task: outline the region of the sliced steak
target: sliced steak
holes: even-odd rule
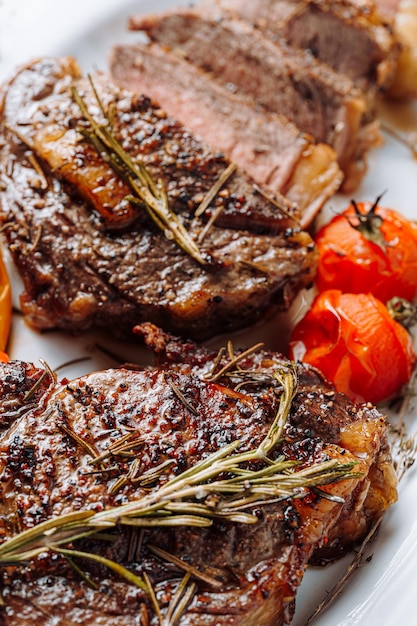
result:
[[[39,523],[55,518],[55,528],[59,527],[59,516],[72,513],[109,516],[108,509],[136,503],[143,497],[155,500],[165,484],[232,442],[240,441],[239,453],[256,449],[267,435],[286,393],[274,375],[275,371],[290,373],[292,365],[278,354],[258,351],[241,360],[238,368],[213,380],[213,372],[231,363],[227,351],[219,362],[214,353],[174,339],[148,325],[137,329],[159,352],[159,366],[141,371],[122,369],[99,372],[59,384],[46,372],[27,403],[25,399],[43,372],[18,361],[0,365],[0,394],[8,403],[1,411],[5,426],[0,438],[2,487],[0,503],[1,543],[27,528],[35,532]],[[308,561],[329,539],[336,550],[360,539],[371,524],[396,498],[396,483],[386,439],[387,424],[377,409],[355,406],[329,386],[315,370],[299,365],[297,369],[298,386],[283,424],[283,437],[268,454],[270,460],[284,459],[299,462],[298,471],[326,461],[329,457],[343,463],[355,461],[355,476],[323,486],[329,496],[304,487],[294,496],[268,501],[260,499],[245,511],[255,515],[253,524],[215,519],[210,527],[130,528],[122,520],[102,533],[73,542],[71,548],[111,559],[142,579],[147,573],[164,617],[186,569],[191,572],[195,585],[176,622],[180,626],[278,626],[291,620],[295,595]],[[97,626],[107,623],[126,626],[160,624],[149,594],[101,564],[70,554],[78,570],[61,554],[44,550],[39,557],[19,566],[1,568],[2,594],[1,618],[3,626],[46,626],[52,623]],[[201,492],[199,502],[221,512],[222,496],[214,493],[210,499]],[[48,533],[48,545],[56,545],[57,532]],[[144,478],[153,469],[158,471],[147,485]],[[90,462],[103,454],[100,468]],[[331,535],[344,527],[335,544]],[[115,450],[122,440],[122,450]]]
[[[417,98],[417,3],[413,0],[375,0],[375,4],[377,9],[393,30],[396,39],[400,45],[400,50],[393,82],[389,84],[388,96],[393,99],[400,100]]]
[[[352,0],[255,0],[248,2],[243,0],[217,0],[216,5],[223,11],[229,11],[253,24],[270,37],[284,38],[290,45],[310,51],[317,58],[337,71],[350,77],[357,86],[365,90],[375,88],[383,90],[390,85],[395,73],[398,51],[398,44],[390,27],[377,11],[373,2],[366,0],[359,2]],[[213,3],[205,3],[212,7]]]
[[[254,103],[262,109],[274,112],[287,117],[302,131],[311,135],[319,142],[328,143],[336,152],[341,167],[345,174],[344,190],[350,190],[356,186],[366,170],[365,163],[366,153],[369,148],[381,142],[378,125],[362,91],[356,88],[350,79],[333,71],[330,67],[318,61],[307,51],[295,49],[280,40],[272,41],[248,23],[235,19],[216,19],[195,11],[179,9],[168,13],[134,17],[130,21],[130,28],[144,31],[152,40],[167,46],[207,72],[228,88],[253,99]]]
[[[325,144],[316,145],[285,118],[269,112],[258,112],[247,99],[234,94],[192,64],[156,44],[150,45],[121,45],[113,48],[110,60],[110,71],[113,79],[124,87],[152,97],[171,115],[204,140],[213,149],[221,150],[233,162],[243,169],[261,186],[283,194],[298,205],[301,212],[301,227],[307,227],[323,205],[336,191],[341,183],[342,177],[333,150]]]
[[[129,334],[135,323],[149,320],[175,332],[200,338],[248,324],[275,308],[287,308],[299,289],[309,284],[314,276],[317,255],[311,237],[297,227],[299,212],[281,196],[274,205],[254,190],[253,181],[237,170],[224,184],[200,219],[193,213],[224,172],[229,161],[210,150],[148,98],[115,87],[106,76],[96,76],[93,83],[103,106],[112,118],[112,131],[132,159],[141,159],[155,181],[161,181],[167,191],[169,204],[195,240],[202,236],[207,218],[220,210],[220,214],[199,245],[203,263],[196,261],[158,228],[143,208],[131,203],[131,189],[78,131],[89,132],[71,91],[75,88],[100,121],[100,110],[89,82],[80,77],[78,68],[72,59],[44,59],[22,69],[4,89],[1,110],[0,196],[3,231],[25,287],[20,304],[30,323],[38,329],[55,328],[77,331],[93,326],[106,327],[118,334]]]

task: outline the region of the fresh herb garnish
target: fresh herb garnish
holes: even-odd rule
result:
[[[0,564],[17,563],[36,556],[46,549],[55,549],[76,539],[117,525],[134,526],[175,526],[179,525],[208,526],[217,518],[239,523],[257,523],[257,517],[244,509],[280,498],[302,497],[307,489],[354,476],[352,463],[341,464],[334,460],[322,462],[296,471],[297,462],[281,456],[273,460],[268,456],[280,442],[297,386],[295,370],[291,369],[275,371],[273,375],[282,388],[279,409],[267,435],[256,449],[237,453],[242,442],[236,441],[221,448],[171,479],[154,491],[128,503],[96,513],[90,510],[67,514],[44,522],[9,539],[0,546]],[[258,461],[263,467],[249,470],[241,465]],[[216,506],[205,501],[211,493],[219,496]]]
[[[76,88],[72,87],[72,96],[89,126],[79,130],[104,160],[128,185],[133,195],[125,198],[135,205],[145,207],[150,217],[167,238],[174,241],[188,254],[202,266],[207,262],[185,227],[169,206],[168,199],[163,183],[153,179],[149,171],[141,161],[133,158],[125,151],[115,136],[112,126],[111,115],[106,112],[91,78],[89,77],[93,92],[99,106],[104,122],[98,122],[90,112],[85,101]]]

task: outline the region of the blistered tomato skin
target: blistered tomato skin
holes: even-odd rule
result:
[[[330,380],[334,383],[337,390],[343,392],[356,402],[368,401],[377,404],[397,394],[410,379],[416,359],[411,338],[407,331],[391,317],[386,306],[371,294],[359,294],[343,293],[338,290],[326,290],[318,295],[309,311],[294,329],[290,343],[290,357],[310,364],[318,368]]]
[[[417,225],[393,210],[377,206],[374,213],[382,219],[380,227],[380,240],[384,243],[380,245],[369,240],[353,226],[357,226],[359,221],[355,214],[354,206],[350,206],[346,211],[336,216],[318,232],[315,241],[320,254],[316,283],[319,290],[338,289],[346,293],[371,293],[384,302],[396,296],[412,301],[417,297]],[[371,203],[356,203],[358,209],[363,216],[371,210]]]

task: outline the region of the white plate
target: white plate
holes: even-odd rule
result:
[[[126,17],[132,13],[157,11],[182,3],[174,0],[63,0],[0,0],[0,81],[4,80],[17,65],[46,54],[73,54],[84,70],[105,69],[110,44],[134,40],[138,36],[126,31]],[[411,469],[400,485],[399,501],[385,516],[377,541],[372,545],[372,559],[357,571],[340,597],[313,623],[319,626],[368,626],[373,623],[382,626],[412,626],[416,623],[415,600],[417,592],[417,477]],[[85,357],[85,361],[65,368],[61,373],[70,376],[113,365],[114,361],[100,350],[101,345],[126,359],[144,363],[148,357],[144,351],[109,340],[98,332],[78,341],[56,332],[39,335],[28,328],[20,317],[15,315],[9,349],[12,357],[36,362],[42,357],[54,368],[74,358]],[[371,153],[369,160],[369,172],[355,196],[359,200],[371,200],[386,189],[384,203],[401,211],[410,218],[417,219],[417,162],[406,148],[387,135],[384,147]],[[297,598],[297,610],[292,626],[303,626],[317,604],[337,580],[352,557],[350,556],[323,570],[315,569],[307,572]],[[285,323],[288,319],[282,316],[259,330],[240,333],[237,343],[250,345],[255,333],[273,348],[279,347],[282,330],[278,331],[279,324]],[[404,130],[417,128],[417,108],[399,106],[393,113],[395,126]],[[330,202],[325,215],[346,205],[348,198],[338,196]],[[292,312],[293,317],[298,315],[302,300],[297,302]],[[410,415],[410,433],[417,429]],[[14,286],[14,299],[18,297],[18,282]]]

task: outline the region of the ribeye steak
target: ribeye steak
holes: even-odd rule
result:
[[[315,489],[301,487],[285,497],[255,497],[242,512],[254,515],[252,524],[221,519],[222,506],[230,506],[224,496],[206,494],[202,483],[196,503],[210,508],[215,519],[210,527],[127,527],[119,515],[117,524],[103,532],[71,543],[70,549],[104,557],[125,566],[134,575],[150,579],[161,612],[164,616],[186,570],[195,584],[178,616],[178,626],[278,626],[291,620],[296,591],[310,558],[320,558],[323,547],[329,559],[362,539],[369,527],[396,498],[396,483],[386,439],[387,424],[376,408],[355,405],[338,393],[312,368],[292,364],[279,354],[258,349],[240,356],[229,349],[217,355],[188,341],[179,341],[147,323],[135,329],[159,355],[155,366],[141,370],[122,368],[93,373],[74,380],[57,382],[52,373],[18,361],[0,365],[0,413],[3,430],[0,439],[0,526],[1,530],[0,563],[7,538],[52,519],[55,529],[65,513],[103,515],[111,508],[136,505],[141,498],[153,498],[174,479],[231,443],[240,441],[236,454],[256,449],[265,439],[278,414],[282,429],[273,447],[265,453],[271,463],[280,459],[298,463],[297,472],[334,459],[342,464],[354,462],[354,475]],[[104,564],[69,553],[77,568],[58,550],[44,550],[34,559],[27,557],[28,563],[1,569],[2,587],[1,623],[5,626],[19,626],[59,624],[141,626],[159,624],[149,593],[116,574]],[[249,471],[267,466],[263,457],[246,465],[240,496],[244,500],[251,494]],[[274,375],[279,371],[297,383],[286,405],[289,415],[281,413],[286,384]],[[43,536],[48,545],[56,545],[56,530]]]
[[[95,326],[108,328],[119,334],[128,335],[135,324],[147,320],[186,336],[201,338],[249,324],[265,315],[268,310],[288,307],[296,293],[313,280],[317,256],[311,236],[298,227],[300,212],[282,196],[275,195],[272,202],[256,190],[252,180],[237,169],[218,190],[202,217],[195,217],[194,213],[230,164],[221,154],[213,152],[148,98],[116,87],[102,74],[93,79],[95,91],[112,121],[112,132],[129,158],[141,160],[156,183],[165,186],[170,207],[197,243],[205,263],[198,263],[160,230],[143,207],[131,202],[131,188],[83,136],[92,130],[83,125],[80,107],[74,100],[74,89],[102,124],[101,111],[90,82],[80,76],[80,70],[73,59],[42,59],[21,69],[3,89],[0,107],[0,219],[8,245],[26,287],[21,299],[22,309],[30,323],[38,329],[59,328],[76,332]],[[207,220],[217,215],[213,225],[206,230]]]

